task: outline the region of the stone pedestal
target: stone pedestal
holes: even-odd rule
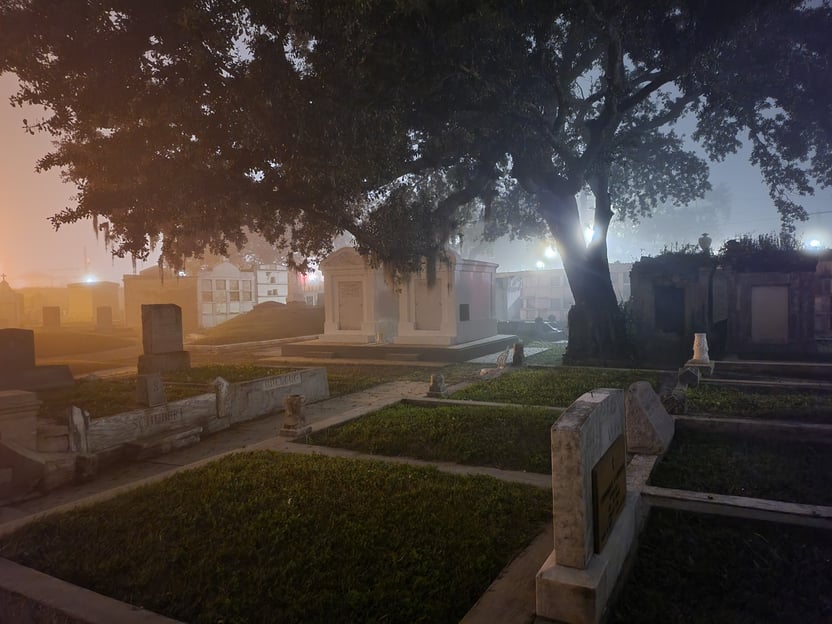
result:
[[[305,435],[311,432],[311,426],[307,425],[305,415],[303,409],[305,399],[303,395],[297,394],[291,394],[285,397],[284,404],[284,414],[283,425],[278,435],[289,437],[296,437]]]
[[[694,333],[693,357],[685,363],[685,367],[694,367],[698,369],[704,374],[713,374],[714,363],[709,358],[707,338],[706,333]]]
[[[440,374],[431,375],[429,388],[427,395],[430,398],[444,398],[447,394],[447,389],[445,383],[444,376]]]

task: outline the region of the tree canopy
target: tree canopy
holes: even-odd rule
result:
[[[41,168],[59,167],[79,190],[77,202],[54,217],[55,225],[92,217],[119,253],[143,257],[158,240],[169,263],[207,247],[216,252],[244,241],[246,227],[307,259],[328,251],[334,235],[349,231],[360,250],[395,271],[415,271],[424,257],[435,258],[450,237],[471,218],[486,218],[490,234],[548,230],[555,239],[578,307],[613,314],[616,304],[607,267],[606,234],[612,216],[647,215],[660,202],[685,204],[708,191],[707,163],[693,152],[673,125],[683,114],[696,117],[694,137],[713,159],[720,159],[747,141],[786,225],[805,216],[796,197],[832,183],[832,13],[828,1],[808,5],[797,0],[561,0],[364,0],[306,0],[275,3],[269,0],[5,0],[0,2],[0,71],[15,71],[23,86],[14,101],[45,105],[52,111],[29,125],[54,134],[57,148],[38,163]],[[595,194],[595,239],[585,245],[575,195],[588,187]],[[596,355],[617,331],[598,316],[587,340]]]

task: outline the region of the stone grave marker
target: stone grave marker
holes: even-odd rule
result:
[[[0,329],[0,390],[33,390],[67,386],[73,384],[74,380],[68,367],[64,365],[36,366],[35,361],[34,334],[32,330],[12,328]]]
[[[0,329],[0,374],[14,374],[18,371],[23,370],[34,369],[35,363],[34,332],[30,330],[13,328]]]
[[[42,311],[42,323],[44,328],[53,329],[57,329],[61,327],[61,308],[58,306],[43,306]]]
[[[138,404],[147,407],[155,407],[166,403],[161,375],[157,373],[141,374],[137,376],[137,394],[136,399]]]
[[[182,314],[180,306],[173,304],[143,304],[141,308],[142,312],[142,333],[143,355],[139,356],[138,365],[139,374],[159,373],[186,369],[190,368],[190,353],[183,350]]]
[[[613,389],[598,389],[584,394],[567,409],[551,429],[554,549],[536,576],[536,611],[538,616],[572,624],[599,623],[602,618],[611,594],[636,538],[638,493],[627,494],[626,483],[625,411],[624,392]]]
[[[96,331],[101,332],[108,332],[113,330],[113,311],[111,306],[103,306],[96,309]]]
[[[641,381],[633,384],[628,388],[626,395],[626,434],[628,451],[641,454],[660,455],[667,451],[669,447],[675,432],[675,421],[662,404],[649,382]]]

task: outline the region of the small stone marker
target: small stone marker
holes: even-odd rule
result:
[[[705,333],[694,333],[693,357],[685,363],[685,367],[695,367],[703,373],[712,374],[714,367],[714,362],[709,358],[707,336]]]
[[[624,392],[613,389],[597,389],[583,395],[566,410],[551,430],[554,550],[536,575],[536,614],[541,617],[573,624],[597,623],[601,621],[611,594],[625,562],[634,544],[637,531],[638,493],[628,494],[626,488],[625,417]]]
[[[137,391],[136,400],[138,404],[148,407],[154,407],[165,404],[164,389],[160,373],[152,373],[150,374],[140,374],[137,378]]]
[[[311,426],[306,425],[306,417],[303,408],[305,399],[303,395],[297,394],[290,394],[285,397],[284,404],[284,409],[283,426],[279,432],[279,436],[294,437],[305,435],[311,432]]]
[[[430,380],[430,385],[428,391],[427,396],[431,398],[444,398],[448,392],[445,383],[444,376],[440,374],[435,375],[431,375]]]
[[[667,451],[675,433],[675,422],[673,417],[668,413],[650,384],[644,380],[633,384],[628,389],[626,395],[626,426],[627,448],[630,452],[653,455],[661,455]]]
[[[497,368],[501,369],[505,368],[506,364],[507,364],[508,358],[511,352],[511,347],[507,347],[504,351],[499,354],[496,359]]]

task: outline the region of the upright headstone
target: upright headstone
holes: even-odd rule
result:
[[[113,314],[112,307],[108,306],[103,306],[96,309],[96,331],[101,332],[108,332],[112,330],[113,326]]]
[[[601,621],[611,594],[636,537],[638,493],[628,494],[626,485],[625,404],[622,390],[599,389],[584,394],[567,409],[551,430],[554,550],[538,573],[536,579],[536,611],[538,616],[572,624],[596,623]]]
[[[36,366],[35,361],[34,331],[25,329],[7,328],[0,330],[0,390],[12,389],[17,390],[33,390],[68,386],[74,383],[73,377],[68,367],[64,365]]]
[[[0,375],[9,374],[15,374],[19,371],[33,369],[35,365],[34,332],[30,330],[13,328],[0,329]]]
[[[43,323],[43,327],[49,329],[57,329],[61,327],[61,308],[58,306],[44,306],[42,309]]]
[[[139,356],[138,365],[139,374],[160,373],[186,369],[190,368],[190,353],[183,350],[182,314],[180,306],[173,304],[145,304],[141,306],[142,312],[142,333],[143,355]]]

